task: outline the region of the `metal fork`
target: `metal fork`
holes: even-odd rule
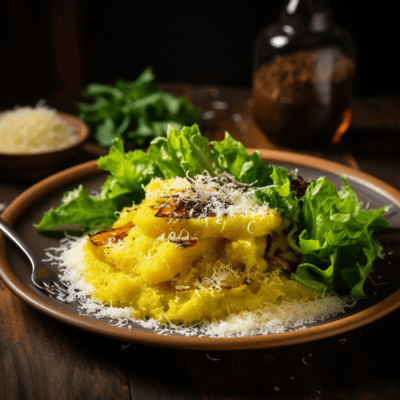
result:
[[[59,281],[58,276],[43,265],[36,257],[30,248],[26,244],[15,230],[12,228],[0,217],[0,231],[26,254],[32,266],[32,270],[31,279],[34,285],[39,289],[52,296],[67,295],[69,294],[66,286]]]

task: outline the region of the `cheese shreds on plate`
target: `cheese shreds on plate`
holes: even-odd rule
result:
[[[146,186],[146,198],[141,204],[122,211],[112,229],[80,238],[66,238],[57,249],[48,252],[49,260],[57,263],[62,271],[62,279],[69,287],[70,295],[64,300],[77,303],[80,314],[102,318],[111,317],[113,325],[128,327],[138,324],[160,334],[177,333],[190,336],[229,337],[248,336],[280,332],[290,329],[299,329],[308,324],[323,320],[344,312],[346,307],[351,306],[348,300],[335,295],[318,294],[287,278],[281,271],[296,257],[287,247],[284,231],[285,222],[276,211],[270,209],[267,204],[257,204],[249,195],[249,190],[226,176],[211,177],[202,175],[194,178],[179,178],[167,180],[154,179]],[[267,247],[267,241],[275,244]],[[280,264],[273,263],[279,258]]]
[[[132,317],[133,307],[122,307],[107,306],[91,297],[94,287],[87,283],[84,278],[84,258],[83,247],[86,242],[86,237],[80,238],[67,238],[63,239],[59,248],[47,249],[47,261],[58,265],[61,270],[61,279],[68,285],[70,294],[67,298],[59,296],[61,301],[68,302],[77,302],[79,314],[83,316],[89,316],[97,318],[109,318],[111,325],[131,329],[136,325],[152,330],[158,334],[168,335],[177,333],[186,336],[213,337],[241,337],[284,332],[289,330],[304,329],[309,324],[329,319],[339,314],[344,313],[346,308],[354,307],[355,303],[334,295],[326,295],[311,301],[286,301],[276,304],[267,304],[258,310],[250,311],[245,311],[239,314],[231,314],[224,320],[213,322],[205,322],[195,326],[188,326],[160,323],[156,320],[151,318],[143,320]]]
[[[71,126],[66,123],[57,113],[55,109],[51,109],[40,102],[34,107],[17,107],[12,111],[6,111],[0,115],[0,144],[1,152],[15,154],[26,154],[44,152],[65,147],[71,144],[77,139]]]

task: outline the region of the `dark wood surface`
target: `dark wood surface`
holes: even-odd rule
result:
[[[0,281],[0,399],[260,399],[400,399],[400,310],[366,326],[338,336],[304,344],[262,350],[213,352],[167,349],[126,343],[90,334],[62,324],[31,308],[16,297]],[[250,93],[247,89],[219,87],[193,87],[180,83],[163,86],[177,94],[184,95],[205,111],[208,118],[202,125],[202,132],[212,140],[221,140],[226,130],[247,147],[276,149],[315,155],[344,164],[371,174],[400,190],[400,162],[398,157],[400,141],[400,99],[355,99],[353,107],[354,117],[349,130],[337,146],[310,151],[277,147],[256,127],[251,118]],[[34,182],[2,179],[0,183],[0,213],[15,198]],[[73,111],[73,99],[60,97],[47,102],[62,111]],[[66,167],[98,157],[84,150],[62,167]]]

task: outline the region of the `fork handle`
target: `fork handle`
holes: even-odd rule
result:
[[[0,231],[17,246],[22,250],[29,259],[33,265],[35,263],[36,259],[31,249],[27,246],[23,240],[15,230],[10,226],[0,217]]]

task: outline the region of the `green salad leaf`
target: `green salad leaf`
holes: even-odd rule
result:
[[[196,124],[191,127],[184,127],[182,130],[170,129],[167,138],[158,138],[153,141],[147,150],[147,154],[151,160],[158,167],[157,175],[166,179],[176,177],[183,177],[187,175],[192,176],[203,173],[206,169],[212,175],[216,175],[218,168],[216,157],[209,148],[210,144],[208,139],[202,136]]]
[[[101,147],[112,147],[114,139],[121,138],[130,143],[135,148],[142,148],[147,146],[151,140],[157,137],[165,137],[169,125],[178,130],[184,126],[198,122],[202,116],[202,111],[194,106],[183,97],[179,98],[170,93],[159,90],[154,82],[155,76],[151,69],[147,67],[135,81],[130,82],[119,79],[114,86],[103,84],[94,83],[88,86],[86,90],[82,92],[83,96],[91,99],[91,103],[80,102],[76,104],[79,110],[78,117],[87,123],[90,128],[91,136]]]
[[[383,207],[379,209],[363,210],[355,192],[348,183],[346,178],[342,177],[343,187],[339,192],[324,176],[309,184],[301,209],[301,219],[297,225],[298,236],[290,236],[292,247],[302,254],[301,263],[291,277],[305,285],[321,292],[328,292],[340,288],[350,288],[351,298],[358,299],[364,297],[363,287],[367,277],[372,271],[373,262],[382,251],[379,242],[372,237],[373,230],[384,229],[388,225],[382,214],[387,211],[389,207]]]
[[[108,154],[99,158],[97,167],[110,172],[97,196],[86,193],[82,186],[64,194],[60,207],[47,211],[36,227],[45,230],[72,224],[79,224],[85,232],[109,228],[117,218],[116,212],[141,202],[145,196],[144,187],[155,177],[166,179],[177,177],[194,176],[205,172],[213,176],[223,173],[231,174],[237,181],[248,185],[248,195],[260,204],[268,203],[270,207],[281,212],[281,216],[287,220],[289,246],[301,256],[301,261],[291,278],[319,292],[346,290],[354,300],[364,297],[364,282],[373,269],[373,261],[383,252],[379,242],[372,237],[373,231],[386,228],[387,223],[383,215],[389,207],[365,210],[346,178],[342,177],[343,188],[339,191],[324,176],[308,184],[301,195],[291,186],[297,179],[285,168],[270,165],[262,159],[258,152],[249,155],[243,145],[235,140],[226,131],[224,140],[211,142],[201,134],[198,125],[176,129],[170,127],[166,137],[158,137],[152,141],[146,152],[139,150],[125,152],[123,139],[115,138]]]
[[[96,196],[87,194],[81,184],[79,187],[64,194],[61,204],[57,209],[52,208],[46,212],[39,223],[35,225],[37,229],[45,230],[57,227],[61,227],[73,225],[78,225],[85,228],[87,231],[106,229],[110,227],[110,222],[115,220],[115,211],[123,208],[125,205],[130,203],[132,197],[129,192],[120,188],[114,191],[113,196],[101,194]]]
[[[139,204],[144,198],[144,187],[155,177],[166,179],[177,177],[193,176],[207,172],[213,176],[225,172],[233,175],[237,181],[251,185],[254,192],[253,197],[260,203],[272,198],[277,209],[284,210],[288,208],[285,204],[289,198],[292,202],[295,195],[288,190],[289,179],[287,169],[268,166],[257,151],[250,156],[243,145],[234,140],[227,132],[223,141],[210,143],[208,139],[201,135],[198,124],[178,130],[170,128],[167,137],[160,137],[153,140],[146,152],[140,149],[124,152],[124,144],[121,138],[116,138],[108,154],[98,159],[98,168],[110,172],[98,195],[91,195],[84,192],[83,188],[65,194],[59,207],[48,211],[36,226],[39,229],[44,230],[71,224],[80,224],[83,230],[92,230],[111,226],[116,219],[115,212],[133,204]],[[273,194],[268,195],[268,190],[262,187],[275,185]],[[276,195],[280,190],[285,196]]]
[[[281,212],[290,223],[290,227],[295,228],[299,215],[299,200],[297,197],[296,192],[291,189],[291,180],[293,179],[289,174],[288,170],[284,168],[279,168],[273,165],[269,174],[271,182],[270,185],[262,188],[257,189],[254,196],[256,201],[257,201],[261,204],[268,203],[271,208]]]

